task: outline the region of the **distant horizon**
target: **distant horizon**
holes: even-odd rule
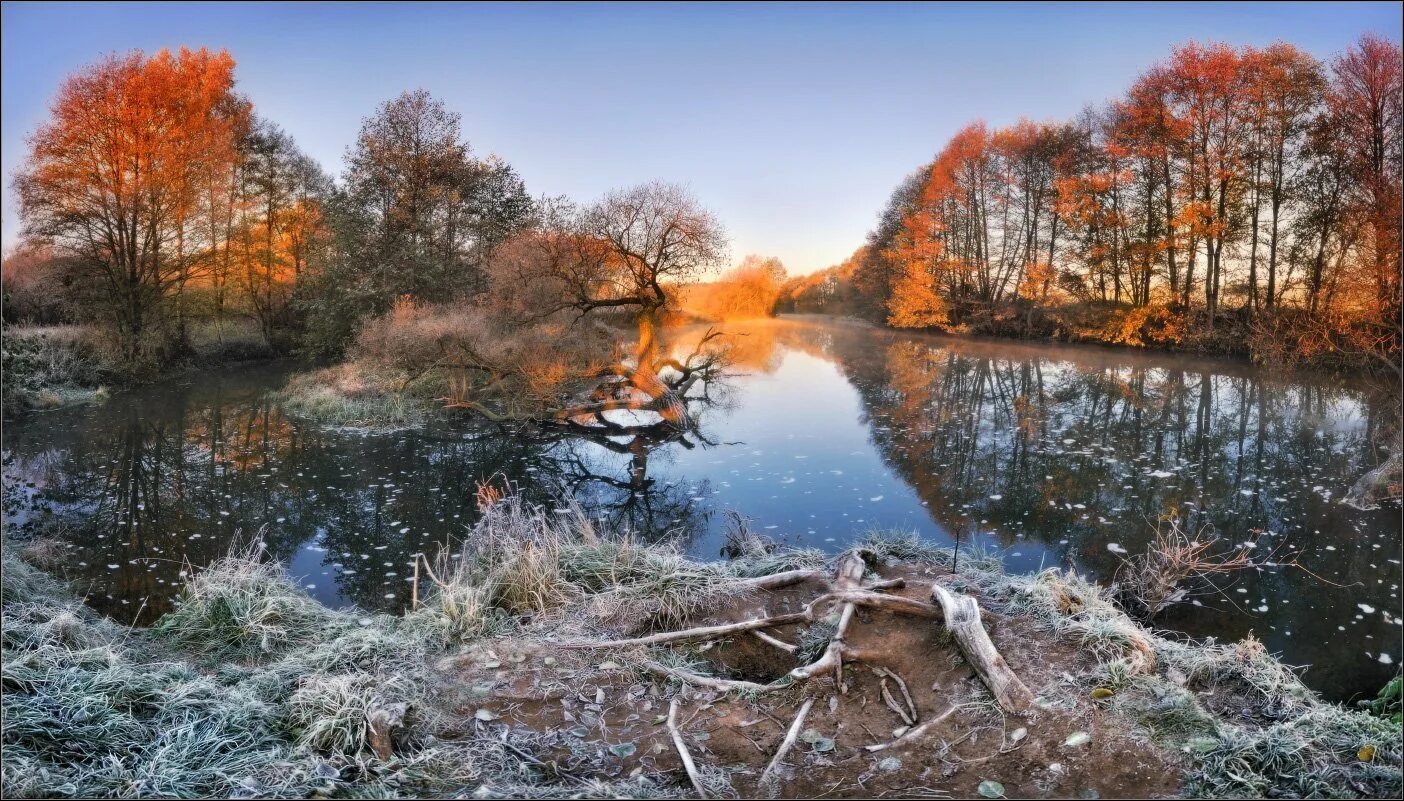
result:
[[[733,263],[752,253],[779,258],[793,275],[838,264],[860,245],[895,184],[927,161],[958,128],[977,118],[999,127],[1020,119],[1063,120],[1117,95],[1143,70],[1188,39],[1258,45],[1285,40],[1327,60],[1366,32],[1397,40],[1404,16],[1398,3],[1200,4],[944,5],[431,5],[211,4],[88,3],[77,16],[63,4],[6,2],[3,8],[3,248],[12,249],[20,232],[12,180],[25,155],[25,139],[43,119],[63,78],[112,52],[201,46],[228,50],[237,62],[238,89],[336,178],[363,118],[401,91],[424,87],[462,116],[464,134],[478,155],[496,154],[519,171],[532,195],[563,195],[586,202],[612,189],[657,179],[686,185],[728,228]]]

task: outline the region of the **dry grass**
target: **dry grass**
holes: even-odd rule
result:
[[[1151,619],[1166,608],[1191,596],[1196,590],[1213,591],[1213,579],[1254,567],[1260,561],[1270,561],[1275,554],[1266,554],[1256,562],[1253,557],[1258,540],[1227,546],[1208,530],[1194,536],[1185,532],[1175,520],[1169,520],[1158,526],[1156,536],[1143,553],[1125,560],[1115,577],[1118,596],[1124,607],[1139,611],[1145,619]]]

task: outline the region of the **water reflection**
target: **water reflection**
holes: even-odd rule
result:
[[[522,437],[456,420],[387,435],[323,430],[284,418],[268,394],[285,378],[285,369],[259,368],[122,395],[101,408],[41,414],[5,429],[5,525],[57,537],[62,551],[56,567],[88,591],[92,604],[121,618],[148,620],[166,610],[187,566],[204,564],[256,532],[316,596],[329,603],[390,610],[404,605],[413,556],[456,538],[474,519],[477,482],[498,475],[545,504],[575,499],[609,531],[678,538],[704,558],[718,555],[726,509],[739,510],[766,534],[833,550],[868,528],[900,526],[998,551],[1015,571],[1062,563],[1109,581],[1125,554],[1143,549],[1158,519],[1173,518],[1192,530],[1211,528],[1233,543],[1250,538],[1311,570],[1270,568],[1240,576],[1193,605],[1178,606],[1158,623],[1197,635],[1236,638],[1252,631],[1290,662],[1311,665],[1307,680],[1335,698],[1377,688],[1393,673],[1399,654],[1399,509],[1358,512],[1336,502],[1354,478],[1383,458],[1374,445],[1397,430],[1396,399],[1304,377],[1286,381],[1238,363],[1092,349],[957,341],[833,324],[781,322],[740,327],[730,353],[738,374],[700,417],[701,433],[684,437]]]

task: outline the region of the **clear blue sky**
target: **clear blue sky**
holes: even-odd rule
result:
[[[532,192],[591,199],[608,189],[656,178],[687,184],[728,226],[736,259],[749,252],[778,256],[796,273],[835,263],[858,246],[893,185],[929,158],[959,126],[977,117],[999,126],[1019,119],[1060,119],[1115,96],[1174,44],[1191,38],[1263,45],[1281,38],[1327,58],[1367,30],[1398,39],[1402,21],[1399,3],[879,5],[499,5],[7,3],[3,3],[3,242],[10,247],[19,230],[10,179],[23,156],[25,136],[44,118],[49,100],[66,74],[108,52],[190,45],[228,48],[238,62],[238,83],[262,114],[280,124],[334,174],[362,119],[379,103],[403,90],[423,87],[462,114],[466,136],[479,154],[497,153],[518,168]]]

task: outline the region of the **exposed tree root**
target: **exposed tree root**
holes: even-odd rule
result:
[[[694,788],[700,797],[704,799],[708,797],[700,778],[691,755],[682,737],[677,724],[677,716],[679,704],[677,699],[672,699],[667,719],[667,727],[689,778]]]
[[[809,698],[803,702],[785,736],[760,778],[760,784],[764,785],[776,768],[794,746],[813,703],[813,699]]]
[[[924,722],[906,680],[884,663],[884,654],[870,649],[852,649],[848,644],[849,629],[858,624],[857,609],[862,607],[929,620],[943,621],[959,650],[1006,714],[1026,714],[1035,702],[1032,694],[995,648],[983,624],[981,611],[974,597],[957,594],[935,582],[930,589],[934,604],[883,592],[906,586],[905,579],[863,583],[868,552],[856,549],[839,556],[832,579],[825,581],[825,591],[808,602],[801,611],[771,616],[762,609],[757,619],[664,632],[628,639],[574,642],[558,646],[571,649],[631,648],[661,645],[747,633],[789,654],[798,654],[799,647],[769,634],[764,630],[817,622],[838,608],[834,632],[820,656],[767,684],[709,676],[647,659],[640,662],[643,669],[693,685],[717,690],[759,693],[783,689],[817,676],[832,675],[840,694],[846,692],[842,669],[845,662],[866,662],[880,679],[882,701],[899,717],[906,731],[892,741],[866,746],[868,751],[879,751],[909,743],[929,732],[957,711],[955,706]],[[793,747],[813,703],[812,697],[803,702],[785,737],[762,774],[761,784],[773,779],[776,770]],[[773,589],[825,578],[818,570],[794,570],[747,582],[756,589]],[[669,717],[669,728],[696,790],[703,790],[673,721],[676,701]]]

